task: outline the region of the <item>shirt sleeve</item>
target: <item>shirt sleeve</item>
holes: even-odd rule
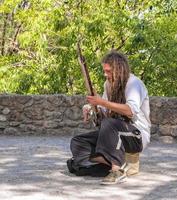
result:
[[[128,85],[126,88],[125,93],[126,100],[126,104],[129,105],[129,106],[131,110],[133,115],[132,119],[136,119],[136,116],[140,111],[141,106],[145,98],[146,98],[147,92],[146,88],[145,88],[143,83],[139,80],[135,80],[137,79],[134,80],[129,84]]]

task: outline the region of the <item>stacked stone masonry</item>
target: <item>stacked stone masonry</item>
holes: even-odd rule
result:
[[[23,95],[6,95],[2,94],[0,97],[0,134],[9,135],[53,135],[74,135],[80,133],[88,132],[90,129],[94,129],[91,123],[89,124],[83,124],[82,108],[86,101],[84,96],[67,96],[62,94],[56,95],[31,95],[27,96]],[[151,133],[154,138],[160,138],[162,137],[168,140],[175,140],[177,137],[177,97],[170,98],[164,97],[150,97],[151,114],[151,118],[152,126]]]

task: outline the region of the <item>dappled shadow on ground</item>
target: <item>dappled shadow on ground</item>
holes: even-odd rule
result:
[[[156,142],[152,142],[148,149],[143,152],[141,156],[141,172],[138,176],[130,177],[126,182],[119,185],[107,186],[102,186],[99,184],[101,180],[100,178],[85,177],[77,177],[69,173],[66,167],[66,161],[71,155],[69,149],[70,138],[64,137],[10,137],[0,136],[0,184],[1,190],[0,199],[6,200],[29,199],[44,200],[57,199],[61,200],[70,199],[74,200],[82,199],[86,200],[97,199],[107,200],[136,199],[142,200],[146,199],[150,200],[159,199],[175,199],[177,195],[177,151],[176,153],[177,144],[163,144]]]

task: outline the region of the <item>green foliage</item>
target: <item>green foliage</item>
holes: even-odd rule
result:
[[[55,93],[78,94],[86,92],[79,64],[77,59],[76,46],[78,40],[82,38],[82,49],[86,59],[92,81],[96,90],[102,94],[104,80],[100,60],[103,55],[113,47],[125,53],[128,57],[133,72],[143,80],[148,88],[150,95],[169,96],[177,96],[177,61],[176,57],[177,53],[177,25],[176,21],[177,17],[177,5],[176,0],[131,0],[133,1],[122,0],[118,1],[114,0],[89,0],[85,1],[71,0],[63,0],[59,1],[49,0],[33,0],[29,1],[25,0],[4,0],[0,5],[0,45],[0,92],[27,94],[51,94]]]

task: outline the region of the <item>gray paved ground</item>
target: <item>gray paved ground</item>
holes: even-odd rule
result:
[[[107,200],[155,200],[160,199],[162,200],[169,199],[173,200],[177,199],[177,144],[165,144],[153,141],[147,150],[145,150],[141,156],[141,173],[138,175],[130,178],[124,183],[112,186],[101,186],[99,183],[101,179],[99,178],[83,177],[77,177],[67,172],[65,160],[70,157],[69,146],[70,137],[36,137],[32,136],[28,137],[0,136],[0,200],[72,200],[77,200],[81,199],[88,200],[96,199]]]

